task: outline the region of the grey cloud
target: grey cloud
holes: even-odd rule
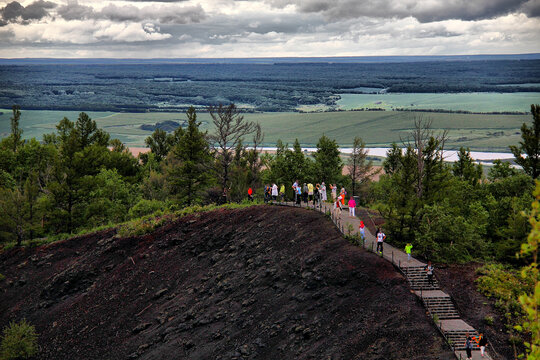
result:
[[[399,1],[391,0],[290,0],[264,0],[271,5],[280,8],[290,4],[295,4],[300,12],[309,13],[320,13],[332,21],[363,17],[396,18],[414,17],[421,22],[429,22],[452,19],[473,20],[486,19],[510,13],[519,9],[527,0],[443,0],[425,1],[403,0]],[[536,11],[538,0],[531,0],[527,3],[536,3],[529,6]]]
[[[77,1],[73,1],[58,9],[58,15],[67,20],[98,19],[104,19],[121,22],[126,21],[144,21],[148,20],[155,21],[165,24],[179,24],[198,23],[205,19],[207,16],[203,8],[199,5],[182,7],[170,5],[161,6],[155,5],[139,8],[133,5],[126,5],[118,6],[114,4],[110,4],[106,6],[100,11],[95,11],[92,7],[81,5]]]
[[[94,17],[94,11],[92,7],[81,5],[76,1],[72,1],[67,4],[58,8],[57,10],[57,14],[66,20],[81,20]]]
[[[0,14],[2,19],[0,22],[0,26],[6,25],[11,22],[18,22],[25,23],[29,20],[39,20],[49,15],[49,12],[46,10],[56,7],[54,3],[42,0],[40,0],[32,3],[26,7],[22,6],[19,2],[15,1],[8,3],[5,7],[0,9]]]
[[[540,17],[540,0],[529,0],[522,6],[521,10],[526,14],[531,17]]]

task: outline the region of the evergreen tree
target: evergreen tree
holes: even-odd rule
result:
[[[534,179],[536,179],[540,174],[540,105],[531,104],[531,112],[533,116],[533,125],[530,127],[524,122],[521,128],[521,134],[522,140],[519,146],[511,146],[509,147],[515,158],[517,164],[523,167],[524,171]],[[525,158],[522,154],[526,154]]]
[[[158,128],[153,132],[151,136],[147,137],[145,141],[146,145],[150,148],[152,153],[155,154],[155,157],[158,162],[165,158],[169,152],[172,146],[173,140],[173,135],[168,135],[165,131]]]
[[[330,140],[327,136],[323,135],[319,140],[317,144],[317,149],[314,154],[315,164],[315,175],[318,181],[324,181],[328,183],[335,183],[340,182],[343,178],[342,173],[343,163],[340,156],[339,146],[335,140]]]
[[[95,121],[93,121],[85,112],[81,112],[76,122],[75,127],[78,133],[79,137],[80,147],[84,148],[90,145],[93,139],[92,138],[97,129],[97,125]]]
[[[387,151],[385,161],[384,159],[383,166],[384,172],[387,174],[394,174],[399,168],[401,164],[402,152],[398,146],[395,142],[391,144],[391,148]]]
[[[13,113],[13,117],[11,119],[11,135],[13,143],[13,152],[16,152],[18,147],[21,142],[22,134],[23,133],[22,129],[20,129],[19,125],[20,115],[21,117],[20,108],[18,105],[14,105],[12,109]]]
[[[172,151],[172,155],[177,162],[175,166],[169,167],[167,171],[167,180],[171,192],[180,202],[189,206],[196,202],[200,197],[200,193],[209,185],[211,178],[209,173],[212,157],[210,153],[206,132],[201,132],[199,128],[200,124],[197,120],[196,112],[194,107],[190,107],[187,112],[188,121],[188,125],[186,129],[178,132],[178,142],[174,147]]]
[[[461,178],[473,185],[478,184],[481,178],[483,173],[481,164],[475,164],[471,157],[469,148],[465,149],[466,148],[460,147],[458,155],[458,159],[453,165],[453,175]]]

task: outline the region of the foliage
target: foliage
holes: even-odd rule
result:
[[[505,265],[499,264],[488,264],[476,270],[480,276],[477,280],[478,289],[485,295],[496,300],[496,305],[505,316],[507,324],[507,330],[511,331],[514,326],[521,323],[524,315],[518,299],[521,294],[528,292],[532,289],[534,283],[531,278],[522,278],[517,270]]]
[[[326,135],[322,135],[317,144],[317,149],[314,154],[315,164],[315,178],[328,183],[342,183],[342,172],[343,164],[340,155],[339,147],[335,140],[331,140]]]
[[[353,142],[353,147],[351,155],[348,160],[347,166],[352,189],[352,195],[355,196],[361,191],[366,192],[367,184],[370,180],[371,177],[380,171],[373,171],[373,164],[372,159],[368,161],[367,157],[368,153],[362,138],[356,137]]]
[[[240,112],[238,108],[233,104],[226,106],[220,105],[216,107],[210,105],[208,109],[215,128],[215,133],[209,137],[211,146],[213,146],[214,154],[217,159],[217,173],[223,193],[226,195],[231,186],[230,180],[230,169],[234,153],[234,149],[239,150],[238,146],[242,144],[243,137],[257,131],[258,126],[256,123],[244,120],[244,116]]]
[[[168,163],[166,170],[166,180],[169,192],[181,204],[185,204],[189,206],[196,202],[200,201],[202,192],[211,182],[210,170],[212,157],[209,149],[209,145],[206,139],[207,134],[200,131],[194,106],[187,111],[188,123],[187,129],[180,128],[177,134],[177,144],[174,146],[170,155],[167,159]]]
[[[518,146],[510,146],[510,149],[514,156],[517,164],[523,167],[524,171],[534,179],[536,179],[540,174],[540,105],[531,104],[531,112],[533,116],[533,125],[530,127],[524,122],[521,128],[521,134],[522,140]],[[526,154],[526,157],[525,157],[521,154]]]
[[[458,153],[458,160],[453,165],[453,171],[454,175],[461,178],[473,185],[477,185],[482,177],[483,172],[481,164],[474,164],[473,160],[470,155],[470,149],[461,147]]]
[[[540,235],[540,182],[536,182],[536,189],[534,193],[535,199],[529,219],[532,229],[525,243],[521,247],[520,255],[527,258],[531,258],[532,262],[521,269],[521,275],[522,279],[531,279],[531,287],[519,296],[519,302],[525,315],[525,321],[515,328],[519,331],[525,331],[531,334],[531,341],[525,343],[528,360],[536,360],[540,359],[540,321],[539,317],[540,299],[540,273],[538,267],[538,250]]]
[[[138,218],[158,212],[163,212],[168,208],[167,203],[162,201],[157,200],[153,200],[141,199],[134,205],[130,208],[128,214],[128,218],[132,219],[134,218]]]
[[[37,342],[38,336],[33,325],[30,325],[24,318],[20,323],[12,322],[4,329],[0,349],[0,353],[1,359],[6,359],[4,360],[27,358],[34,356],[38,351],[38,347]]]
[[[151,151],[155,156],[158,162],[165,158],[169,152],[173,144],[173,136],[169,135],[163,130],[158,128],[152,134],[152,135],[146,138],[145,143],[151,150]]]

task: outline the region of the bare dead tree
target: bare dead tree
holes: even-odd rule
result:
[[[401,139],[405,147],[411,146],[415,150],[417,162],[417,175],[416,194],[419,199],[423,196],[424,187],[426,158],[435,158],[441,162],[444,160],[444,145],[448,138],[448,130],[444,130],[436,134],[432,127],[432,119],[424,117],[423,114],[413,113],[412,112],[411,117],[414,122],[414,127],[406,140]]]
[[[223,192],[226,193],[229,186],[229,181],[230,167],[233,160],[233,154],[234,150],[243,137],[257,131],[257,123],[246,121],[234,104],[227,106],[221,104],[217,107],[209,106],[208,110],[215,126],[215,133],[209,136],[210,142],[216,154],[219,164],[220,170],[218,175],[220,180]]]

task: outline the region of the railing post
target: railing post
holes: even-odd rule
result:
[[[394,253],[392,249],[392,265],[394,262]]]

